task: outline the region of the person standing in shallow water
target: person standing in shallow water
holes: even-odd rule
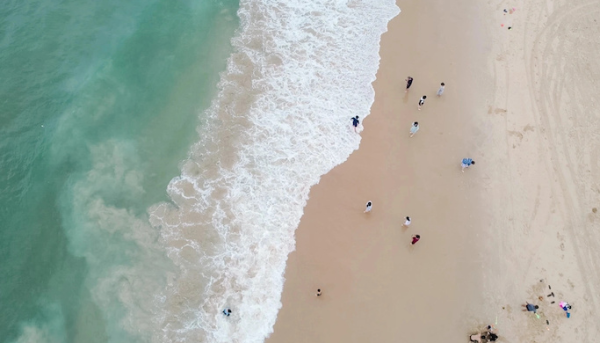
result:
[[[446,83],[442,82],[440,87],[437,92],[437,96],[441,96],[443,93],[445,88],[445,84]]]
[[[410,130],[410,136],[408,137],[412,137],[415,133],[416,134],[419,129],[419,123],[417,122],[413,122],[413,123]]]
[[[357,132],[357,128],[360,123],[359,118],[359,116],[356,116],[350,119],[352,119],[352,124],[354,128],[354,131]]]
[[[423,95],[420,99],[418,105],[418,110],[421,110],[421,107],[424,105],[425,101],[426,97],[427,99],[426,95]]]
[[[409,92],[408,91],[412,84],[413,80],[413,78],[409,76],[405,80],[407,83],[405,92]]]

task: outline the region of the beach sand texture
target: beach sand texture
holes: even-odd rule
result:
[[[381,63],[375,84],[376,96],[370,116],[365,119],[360,150],[321,179],[312,191],[296,236],[296,251],[289,256],[281,310],[269,342],[468,342],[467,336],[492,323],[503,342],[595,342],[600,334],[600,212],[600,160],[598,96],[600,92],[600,24],[600,1],[578,1],[534,0],[525,2],[412,0],[397,2],[403,12],[389,23],[389,31],[382,36]],[[520,309],[525,300],[540,305],[539,318]],[[461,174],[460,162],[463,157],[471,157],[478,163]],[[574,306],[569,320],[557,304],[564,300]],[[414,120],[420,123],[420,132],[410,139],[408,129]],[[407,75],[416,78],[408,94],[403,93]],[[416,111],[419,97],[426,94],[429,98],[421,111]],[[442,98],[434,96],[441,81],[447,84]],[[407,214],[413,220],[409,229],[401,226]],[[410,238],[419,233],[422,241],[411,247]],[[365,215],[364,204],[373,200],[373,210]],[[315,297],[316,288],[322,288],[322,297]]]

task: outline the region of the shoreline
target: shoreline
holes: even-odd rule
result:
[[[365,123],[360,149],[326,175],[313,187],[296,235],[296,248],[287,261],[281,307],[270,342],[467,341],[467,336],[492,323],[503,341],[530,339],[557,342],[588,341],[600,333],[594,310],[600,274],[595,257],[600,246],[599,220],[591,208],[596,205],[600,167],[588,158],[598,148],[597,139],[589,128],[585,137],[562,133],[560,122],[576,116],[579,131],[589,121],[599,127],[600,119],[592,117],[594,103],[577,106],[578,113],[567,107],[568,98],[539,100],[540,94],[556,92],[558,85],[541,62],[554,39],[565,44],[573,32],[551,29],[552,25],[580,25],[577,18],[563,14],[600,9],[600,5],[580,4],[567,8],[555,0],[549,8],[539,0],[524,5],[512,14],[502,14],[503,8],[512,8],[507,1],[452,3],[413,1],[397,2],[402,14],[391,20],[381,40],[380,65],[375,83],[375,101]],[[571,72],[587,81],[584,86],[564,90],[571,97],[600,90],[592,77],[585,78],[586,59],[580,57],[579,70],[571,68]],[[550,285],[560,299],[577,304],[571,319],[565,321],[564,314],[545,293]],[[520,312],[520,304],[528,301],[539,303],[541,319]],[[462,175],[459,160],[468,156],[479,162]],[[421,128],[414,137],[408,138],[411,121],[419,121]],[[403,93],[407,75],[416,78],[407,96]],[[416,110],[417,100],[425,93],[429,97],[421,112]],[[589,168],[564,169],[573,158]],[[439,100],[434,94],[442,80],[448,86]],[[593,46],[578,47],[589,56],[600,51]],[[407,214],[414,220],[408,229],[400,228]],[[556,68],[568,56],[545,61]],[[373,200],[373,212],[363,214],[365,202]],[[574,224],[585,228],[585,239],[571,228]],[[546,118],[551,101],[566,114],[552,108],[553,116]],[[420,233],[421,241],[411,248],[410,237]],[[315,297],[316,288],[322,288],[322,297]],[[539,86],[540,80],[556,88]],[[565,148],[556,148],[557,142],[566,143]]]
[[[311,189],[310,199],[296,234],[297,250],[289,256],[280,312],[272,335],[266,342],[359,342],[396,339],[419,342],[427,331],[427,340],[460,340],[469,327],[483,325],[476,316],[463,318],[462,313],[477,310],[467,300],[474,294],[482,294],[476,302],[483,301],[482,282],[477,273],[468,273],[473,268],[480,270],[483,266],[469,261],[470,256],[480,254],[477,248],[465,251],[464,244],[479,246],[474,238],[480,220],[472,218],[470,210],[478,208],[478,192],[470,186],[478,182],[480,172],[477,165],[463,174],[459,169],[462,157],[474,157],[477,138],[464,133],[477,125],[470,120],[485,103],[485,94],[475,82],[477,70],[485,70],[487,59],[473,59],[468,56],[490,53],[481,50],[479,37],[463,36],[464,28],[452,24],[478,15],[479,8],[470,8],[466,5],[446,4],[433,10],[415,0],[399,4],[402,13],[390,21],[381,41],[380,66],[374,86],[376,95],[370,114],[365,120],[361,146],[347,161],[322,177],[320,183]],[[421,129],[413,138],[408,137],[412,121],[419,121]],[[404,94],[405,78],[410,74],[415,80],[408,94]],[[429,98],[421,111],[417,110],[418,98],[425,93]],[[441,81],[447,84],[445,92],[440,99],[435,95]],[[409,246],[412,234],[421,234],[421,241],[414,247]],[[369,199],[374,205],[372,213],[363,214],[364,205]],[[408,229],[400,228],[407,214],[413,221]],[[314,294],[321,287],[324,294],[317,300]],[[461,67],[471,69],[471,73],[461,73]],[[447,10],[457,15],[442,16]],[[481,23],[475,23],[473,33]]]

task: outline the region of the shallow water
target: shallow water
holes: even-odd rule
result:
[[[352,130],[350,117],[368,115],[374,96],[372,85],[379,63],[379,40],[389,20],[400,12],[393,1],[276,0],[206,1],[85,2],[28,0],[4,3],[0,21],[2,35],[0,54],[3,102],[0,106],[0,155],[5,177],[0,180],[1,235],[3,264],[1,286],[0,332],[6,333],[6,342],[262,342],[271,331],[279,309],[286,258],[294,248],[294,236],[312,185],[325,173],[344,161],[359,145],[361,137]],[[232,307],[233,316],[225,318],[220,311]]]
[[[151,204],[167,200],[165,189],[171,178],[179,173],[178,163],[185,158],[190,145],[197,140],[198,117],[209,104],[216,91],[217,81],[231,51],[230,39],[238,26],[237,1],[128,1],[19,0],[2,2],[0,14],[0,142],[0,164],[3,176],[0,180],[0,253],[3,262],[0,266],[0,330],[3,342],[124,342],[145,341],[144,328],[152,324],[152,302],[173,267],[157,239],[157,232],[149,226],[146,211]]]

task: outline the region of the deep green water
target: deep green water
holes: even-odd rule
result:
[[[117,0],[5,0],[0,3],[0,284],[0,342],[125,342],[146,341],[152,333],[152,294],[163,286],[171,266],[157,240],[157,234],[147,223],[147,208],[154,203],[167,200],[165,189],[170,179],[179,174],[178,163],[198,136],[196,129],[202,122],[198,118],[216,92],[218,73],[223,70],[231,49],[229,41],[238,24],[235,12],[239,2],[235,0]]]

